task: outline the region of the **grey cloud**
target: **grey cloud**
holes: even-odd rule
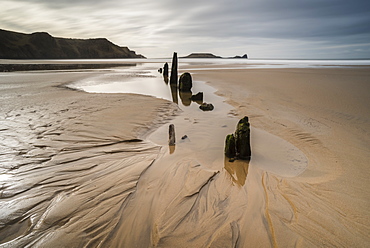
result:
[[[368,32],[369,25],[364,25],[370,21],[370,16],[366,15],[370,9],[370,4],[361,2],[355,3],[348,1],[288,1],[259,1],[243,3],[238,2],[234,5],[227,5],[226,8],[216,8],[203,17],[204,21],[210,24],[222,25],[222,28],[230,32],[235,31],[236,33],[245,32],[244,34],[257,35],[261,37],[274,37],[280,33],[285,36],[295,37],[299,35],[303,37],[323,35],[332,33],[339,34]]]
[[[330,48],[333,52],[337,47],[338,55],[342,47],[346,47],[355,54],[357,49],[363,51],[358,56],[370,56],[369,52],[370,28],[370,1],[364,0],[347,1],[341,0],[247,0],[208,0],[204,1],[194,0],[183,1],[169,0],[122,0],[29,0],[25,1],[11,0],[16,8],[0,14],[0,22],[4,28],[13,27],[21,31],[31,30],[46,31],[62,36],[71,36],[84,38],[93,37],[106,37],[119,44],[138,47],[142,47],[145,51],[137,51],[148,56],[163,53],[178,46],[185,51],[189,51],[193,49],[203,49],[232,52],[236,54],[240,51],[244,53],[247,48],[256,49],[256,57],[265,55],[264,51],[276,52],[276,56],[280,56],[277,51],[285,50],[287,54],[293,50],[302,57],[302,49],[309,50],[312,58],[312,52],[318,52]],[[22,9],[22,3],[26,6],[37,6],[34,12]],[[15,16],[18,11],[20,16]]]

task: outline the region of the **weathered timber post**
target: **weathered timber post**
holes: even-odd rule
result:
[[[225,155],[230,158],[235,158],[236,156],[235,138],[233,134],[230,134],[226,136],[225,145]]]
[[[174,52],[172,60],[171,75],[170,80],[170,84],[173,85],[177,85],[178,81],[178,63],[177,54],[178,53]]]
[[[174,146],[175,144],[175,129],[174,124],[170,124],[169,127],[169,146]]]
[[[191,96],[191,100],[193,101],[200,102],[200,104],[203,103],[203,92],[199,92],[196,94]]]
[[[190,73],[186,72],[180,76],[179,83],[179,90],[183,92],[187,92],[191,91],[192,85],[192,78]]]
[[[246,116],[240,120],[237,125],[237,128],[235,132],[235,138],[236,150],[238,158],[243,159],[250,159],[251,155],[250,140],[250,126],[249,121],[247,116]]]
[[[169,69],[167,61],[164,65],[163,71],[163,75],[164,77],[168,77],[168,67]]]
[[[249,160],[251,156],[250,137],[250,126],[249,121],[247,116],[243,118],[238,122],[235,134],[230,134],[226,136],[225,145],[225,155],[230,158],[237,158],[245,160]]]

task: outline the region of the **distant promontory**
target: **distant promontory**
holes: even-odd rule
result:
[[[236,56],[232,58],[239,59],[248,59],[248,58],[247,54],[242,55],[244,56]]]
[[[125,58],[146,58],[139,54],[138,54],[126,47],[121,47],[111,42],[105,38],[85,39],[56,38],[45,32],[38,32],[30,34],[26,34],[4,30],[0,29],[0,59],[80,59]]]
[[[248,58],[247,54],[242,55],[244,56],[227,57],[223,57],[215,55],[211,53],[192,53],[184,57],[181,58],[184,58],[213,58],[217,58],[234,59],[238,59],[243,58],[241,59],[246,59]]]
[[[192,53],[182,58],[222,58],[221,56],[217,56],[213,54],[209,53]]]

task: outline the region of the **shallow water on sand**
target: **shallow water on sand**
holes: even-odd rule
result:
[[[0,73],[0,247],[241,247],[285,247],[304,246],[364,247],[369,243],[367,210],[366,169],[366,120],[351,117],[367,116],[366,100],[355,96],[366,96],[368,72],[360,70],[295,70],[239,71],[191,71],[195,84],[193,92],[204,91],[206,102],[214,103],[215,111],[202,113],[196,102],[190,102],[177,94],[167,96],[171,89],[153,65],[135,67],[85,71]],[[135,94],[92,94],[68,90],[60,84],[70,82],[85,82],[92,86],[96,80],[101,84],[109,84],[113,78],[117,83],[133,80],[158,83],[166,92],[168,101]],[[238,160],[232,163],[223,157],[224,136],[234,131],[238,120],[233,113],[242,113],[250,116],[251,127],[252,159],[249,163]],[[256,129],[254,125],[265,127],[290,140],[309,153],[310,165],[303,175],[298,175],[306,168],[307,160],[303,153],[289,143],[262,130]],[[224,103],[224,99],[214,94],[215,89],[198,79],[210,81],[210,85],[220,85],[223,95],[230,96],[235,109]],[[168,126],[175,123],[177,138],[176,147],[168,147]],[[283,94],[281,100],[278,95],[282,92],[302,97],[297,105]],[[349,149],[340,145],[344,139],[353,147]],[[328,98],[325,88],[336,94]],[[189,63],[187,67],[180,65],[180,69],[199,66]],[[299,81],[299,91],[290,87]],[[218,69],[217,65],[210,64],[210,68]],[[340,98],[343,102],[334,108]],[[243,96],[250,90],[253,94]]]
[[[224,161],[223,148],[226,135],[233,132],[238,121],[232,113],[233,107],[226,103],[224,98],[215,94],[216,90],[208,84],[204,82],[196,80],[196,73],[192,72],[193,82],[192,93],[183,93],[170,86],[168,80],[164,79],[153,65],[144,64],[140,64],[133,68],[114,69],[106,73],[99,74],[70,84],[69,87],[93,93],[130,93],[148,95],[172,101],[180,106],[183,112],[179,117],[172,121],[175,126],[177,134],[177,149],[172,148],[171,154],[176,151],[177,156],[186,156],[186,154],[178,152],[183,149],[188,152],[197,154],[197,157],[204,158],[210,158],[203,162],[209,165],[216,161]],[[288,142],[266,132],[252,127],[251,137],[252,153],[252,158],[250,164],[278,175],[288,177],[296,176],[303,172],[307,165],[307,160],[304,154],[297,148]],[[149,136],[149,140],[162,146],[167,146],[168,125],[164,125]],[[199,92],[203,92],[204,97],[203,102],[212,103],[215,107],[214,111],[204,112],[199,109],[200,102],[190,101],[190,96]],[[186,135],[187,139],[180,139]]]
[[[244,225],[253,225],[261,239],[270,240],[268,219],[261,212],[267,204],[263,196],[267,191],[264,181],[269,179],[266,171],[283,177],[294,177],[302,173],[307,166],[307,158],[300,150],[288,142],[264,131],[251,127],[251,137],[252,157],[251,161],[238,160],[231,163],[224,155],[224,142],[227,134],[234,132],[238,119],[232,114],[233,107],[225,103],[225,99],[215,94],[215,89],[208,84],[196,80],[197,74],[193,72],[193,94],[203,92],[205,102],[214,104],[215,109],[206,113],[199,109],[199,103],[188,100],[191,95],[184,95],[173,90],[154,69],[143,74],[151,77],[139,77],[136,82],[140,87],[134,87],[129,83],[123,82],[105,83],[106,78],[98,78],[104,82],[99,83],[93,79],[89,84],[95,84],[94,92],[122,92],[146,94],[176,102],[182,111],[171,123],[175,126],[176,146],[168,146],[168,135],[169,123],[163,125],[151,133],[146,139],[162,147],[156,160],[140,178],[136,190],[127,202],[118,227],[112,235],[112,242],[107,244],[119,247],[147,247],[151,246],[174,247],[186,247],[191,246],[206,247],[211,246],[236,247],[239,240],[247,240],[253,233],[241,234]],[[88,85],[85,89],[91,90]]]
[[[216,108],[210,112],[204,112],[199,109],[199,102],[189,101],[188,96],[172,90],[153,66],[141,65],[135,68],[120,68],[77,74],[58,72],[15,73],[2,78],[4,87],[23,87],[21,82],[36,83],[30,87],[34,92],[11,91],[9,95],[2,95],[2,102],[19,97],[10,110],[1,113],[4,118],[1,122],[1,181],[0,247],[18,247],[31,246],[50,247],[62,244],[66,247],[146,247],[154,245],[172,247],[191,245],[202,247],[222,244],[226,241],[235,245],[239,238],[244,223],[260,225],[259,232],[266,233],[266,218],[260,213],[264,206],[262,182],[266,178],[265,171],[288,177],[296,176],[303,171],[307,163],[303,153],[286,141],[256,128],[251,128],[252,160],[230,162],[223,156],[224,137],[234,131],[238,120],[232,113],[232,107],[224,102],[224,98],[214,94],[215,89],[205,83],[196,80],[197,74],[193,74],[194,85],[193,93],[204,92],[204,101],[212,103]],[[139,95],[116,95],[101,94],[81,100],[79,94],[77,103],[74,98],[62,97],[44,102],[49,95],[42,95],[45,89],[52,89],[48,84],[56,81],[70,82],[76,89],[82,85],[96,89],[100,87],[111,93],[118,92],[117,88],[135,83],[142,85],[139,89],[154,89],[149,95],[160,97],[156,92],[166,92],[162,98],[176,102],[183,112],[171,121],[176,127],[176,147],[168,147],[168,123],[161,126],[142,141],[136,137],[122,135],[122,131],[131,123],[118,114],[131,106],[158,102]],[[159,101],[160,123],[165,123],[166,117],[173,116],[173,105],[166,101]],[[22,100],[26,94],[34,94],[34,99],[42,99],[34,105]],[[140,122],[146,122],[149,116],[140,116]],[[243,214],[248,217],[240,222]],[[140,91],[131,93],[148,94]],[[269,239],[267,234],[261,234],[265,238]]]

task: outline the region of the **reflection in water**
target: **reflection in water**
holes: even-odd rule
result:
[[[193,85],[193,88],[197,94],[193,95],[189,92],[179,92],[179,86],[176,84],[169,84],[170,77],[164,75],[159,77],[156,71],[143,67],[145,68],[125,69],[110,71],[111,73],[95,74],[75,82],[68,85],[68,87],[93,93],[130,93],[148,95],[172,101],[177,104],[186,107],[192,106],[191,102],[195,102],[199,105],[203,103],[203,92],[206,92],[214,90],[203,84]],[[181,102],[179,104],[179,97],[181,98]]]
[[[175,151],[176,146],[174,145],[169,145],[169,150],[170,154],[173,154]]]
[[[200,105],[204,102],[201,100],[192,100],[191,98],[191,100],[199,105]]]
[[[179,91],[180,98],[183,105],[186,106],[190,106],[191,102],[192,91],[191,93],[191,91],[187,92],[185,92]]]
[[[243,186],[245,183],[248,172],[249,165],[249,161],[245,160],[236,160],[233,162],[229,162],[229,158],[225,157],[224,160],[224,167],[228,173],[231,177],[231,180],[236,184],[240,186]]]
[[[170,85],[171,90],[172,100],[174,103],[178,104],[178,92],[177,94],[178,89],[177,85],[172,85],[174,84]]]
[[[168,84],[169,80],[168,76],[162,76],[164,77],[164,81],[167,85]]]
[[[177,104],[179,103],[178,101],[178,97],[180,97],[182,105],[186,107],[190,106],[193,101],[199,105],[200,105],[204,102],[198,97],[197,97],[193,99],[193,96],[191,91],[183,92],[184,91],[179,91],[179,87],[178,86],[174,84],[170,84],[171,93],[172,97],[172,101]],[[166,83],[167,85],[168,83],[168,77],[164,79],[167,80]],[[195,96],[198,96],[199,92],[198,94]],[[203,94],[202,97],[203,99]]]

